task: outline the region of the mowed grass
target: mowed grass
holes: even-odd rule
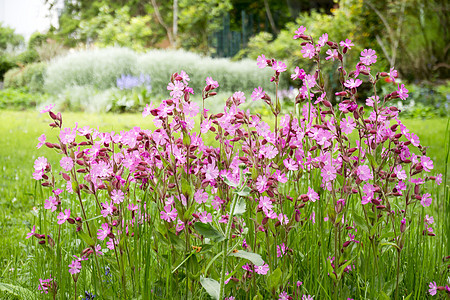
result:
[[[48,141],[56,141],[57,131],[48,126],[50,119],[47,114],[41,115],[37,112],[28,111],[24,112],[0,111],[0,234],[0,282],[6,280],[20,280],[21,269],[27,261],[27,254],[25,250],[25,236],[35,222],[36,217],[33,211],[33,207],[42,201],[40,187],[32,177],[34,160],[40,156],[45,156],[52,165],[59,166],[59,156],[52,150],[45,147],[37,150],[38,137],[45,132]],[[413,132],[419,136],[422,145],[429,146],[427,154],[434,161],[435,171],[439,173],[444,173],[446,162],[446,149],[448,142],[447,119],[434,119],[430,120],[404,120],[405,125]],[[79,127],[90,126],[105,131],[115,131],[128,130],[136,126],[146,129],[154,129],[152,117],[144,118],[139,114],[124,114],[118,115],[106,114],[63,113],[63,127],[74,127],[77,121]]]

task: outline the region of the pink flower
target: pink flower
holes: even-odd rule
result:
[[[362,165],[357,168],[357,174],[360,179],[364,181],[366,181],[374,178],[373,177],[370,167],[366,165]]]
[[[405,100],[407,99],[409,95],[408,94],[409,91],[406,89],[404,84],[400,85],[402,86],[398,85],[398,91],[397,89],[398,96],[399,96],[401,100]]]
[[[206,203],[208,199],[208,193],[204,192],[204,190],[202,189],[198,189],[194,194],[194,200],[199,204]]]
[[[32,232],[27,233],[26,239],[28,239],[32,237],[35,233],[35,228],[36,230],[35,226],[36,225],[34,225],[31,231]]]
[[[265,145],[263,145],[260,149],[260,154],[264,156],[266,158],[271,159],[275,158],[278,153],[278,151],[273,145],[267,144]]]
[[[138,210],[138,206],[134,204],[130,203],[128,207],[129,212],[130,211],[134,211]]]
[[[295,34],[293,38],[293,39],[297,39],[300,38],[301,34],[302,36],[306,30],[307,29],[303,26],[300,26],[295,32]]]
[[[178,216],[177,211],[175,208],[171,209],[172,207],[168,205],[167,205],[165,206],[164,207],[164,211],[161,211],[160,214],[161,215],[160,218],[168,222],[170,222],[174,221],[177,217]]]
[[[312,59],[314,57],[315,53],[315,48],[311,43],[307,43],[306,45],[302,47],[301,53],[302,53],[304,58],[307,58]]]
[[[73,193],[73,188],[72,183],[71,181],[67,181],[66,184],[66,191],[71,194]]]
[[[180,220],[178,220],[177,223],[176,228],[176,232],[178,233],[182,231],[185,228],[185,224]]]
[[[351,78],[346,81],[345,80],[344,86],[347,86],[345,87],[352,89],[350,88],[355,88],[359,87],[362,83],[363,82],[359,79],[355,79]]]
[[[270,198],[266,196],[262,196],[259,201],[258,208],[262,209],[266,215],[269,211],[271,211],[273,207],[272,202]]]
[[[111,232],[111,230],[108,224],[109,223],[105,223],[101,225],[101,229],[98,230],[97,237],[100,240],[104,240]]]
[[[321,47],[323,47],[328,40],[328,35],[329,34],[325,33],[319,38],[318,43],[318,45]]]
[[[105,201],[105,203],[101,203],[101,206],[104,208],[101,211],[102,216],[105,218],[109,215],[112,215],[114,211],[114,207],[115,208],[112,201],[111,202]]]
[[[67,172],[71,170],[73,168],[74,164],[73,159],[69,157],[62,157],[60,161],[60,166]]]
[[[205,119],[201,124],[201,132],[204,133],[208,132],[212,125],[212,120],[208,119]]]
[[[256,182],[256,187],[259,193],[262,193],[268,189],[268,184],[267,186],[268,181],[267,177],[264,175],[259,175]]]
[[[366,183],[363,188],[363,193],[366,194],[362,197],[361,204],[364,205],[368,203],[372,200],[374,196],[375,188],[372,184]]]
[[[219,86],[218,82],[213,80],[211,77],[207,77],[206,80],[206,85],[210,85],[212,89],[218,88]]]
[[[420,141],[418,136],[416,134],[412,133],[408,133],[404,135],[414,146],[418,147],[420,145]]]
[[[437,286],[435,282],[433,281],[434,282],[430,282],[429,285],[429,289],[428,291],[432,297],[433,296],[436,295],[437,291]]]
[[[278,73],[281,73],[287,70],[286,64],[282,63],[284,62],[278,61],[274,61],[272,65],[272,69]]]
[[[269,268],[268,264],[265,264],[261,266],[255,266],[255,272],[258,274],[262,275],[266,275],[269,270]]]
[[[115,204],[119,204],[123,202],[125,194],[121,191],[123,190],[113,190],[111,193],[111,198]]]
[[[353,118],[351,117],[346,118],[348,119],[342,119],[340,127],[342,131],[343,132],[347,134],[351,134],[352,132],[356,127],[356,123],[355,123]]]
[[[46,168],[48,164],[47,159],[44,157],[39,157],[35,160],[34,165],[35,172],[36,171],[45,171]]]
[[[301,299],[302,300],[314,300],[314,298],[312,296],[308,295],[303,295]]]
[[[283,291],[283,292],[279,294],[279,299],[277,300],[289,300],[289,296],[286,291]]]
[[[375,99],[378,105],[380,103],[379,98],[379,96],[372,96],[367,99],[366,100],[366,105],[372,107],[374,107],[374,105]]]
[[[167,90],[171,91],[169,95],[175,98],[181,98],[184,94],[183,89],[184,91],[184,84],[180,81],[175,81],[174,83],[170,82],[167,87]]]
[[[204,211],[201,213],[199,213],[199,218],[200,222],[205,223],[211,223],[212,221],[212,217],[211,213],[206,212],[208,211]]]
[[[39,142],[37,146],[36,147],[37,149],[41,148],[44,143],[45,143],[46,139],[46,138],[45,134],[42,134],[38,139]]]
[[[51,104],[46,106],[40,111],[41,115],[43,113],[49,112],[56,106],[53,104]]]
[[[436,178],[436,184],[439,185],[442,183],[442,173],[441,173],[437,175]]]
[[[328,55],[325,59],[327,60],[332,59],[333,62],[334,60],[339,58],[338,53],[336,49],[328,49],[326,52],[329,56]]]
[[[340,46],[343,47],[348,47],[346,48],[351,49],[351,46],[355,46],[354,45],[350,39],[346,39],[344,43],[344,41],[340,41]]]
[[[243,268],[243,269],[249,272],[253,272],[253,270],[249,264],[247,263],[241,267]]]
[[[73,275],[79,273],[80,273],[81,269],[81,262],[77,260],[73,260],[71,264],[69,266],[69,273]]]
[[[288,158],[283,161],[284,166],[289,170],[292,171],[298,170],[298,166],[296,162],[296,160],[295,162],[292,158]]]
[[[396,174],[397,178],[401,180],[405,180],[407,177],[405,170],[402,169],[401,165],[397,165],[394,170],[394,174]]]
[[[220,197],[216,196],[214,196],[214,197],[211,202],[212,202],[212,205],[215,210],[219,210],[221,207],[221,205],[225,202],[221,200]]]
[[[425,193],[422,197],[421,201],[421,205],[424,207],[427,207],[431,205],[432,201],[431,194],[427,193]]]
[[[267,65],[267,60],[264,54],[263,54],[259,56],[258,55],[257,62],[257,66],[262,69],[263,67],[264,69]]]
[[[336,170],[333,166],[329,165],[328,165],[323,168],[322,168],[321,172],[321,176],[322,176],[324,181],[327,182],[334,180],[336,177]]]
[[[70,209],[67,209],[63,212],[65,213],[62,212],[61,211],[57,217],[58,221],[56,222],[60,225],[64,223],[70,218]]]
[[[304,78],[306,74],[304,70],[299,68],[300,67],[296,67],[293,74],[291,74],[291,78],[292,80],[301,79],[301,80],[304,79]]]
[[[278,216],[278,220],[281,224],[282,225],[287,225],[289,222],[289,220],[285,214],[280,213]]]
[[[307,195],[310,201],[315,202],[317,200],[319,200],[319,195],[310,187],[308,187],[308,191]]]
[[[256,101],[261,99],[265,96],[265,92],[263,91],[262,87],[259,86],[258,88],[255,88],[251,95],[252,101]]]
[[[283,242],[281,245],[277,245],[277,257],[283,257],[285,255],[287,248]]]
[[[56,198],[54,196],[50,196],[49,199],[46,200],[44,204],[44,208],[46,209],[50,209],[53,213],[57,208],[58,202]]]
[[[433,162],[429,157],[423,156],[421,158],[421,164],[426,172],[430,172],[434,167]]]
[[[216,167],[214,163],[210,163],[212,164],[209,164],[205,167],[204,165],[203,169],[205,176],[205,180],[209,181],[213,180],[219,176],[219,171],[217,167]]]
[[[75,141],[76,133],[76,129],[64,128],[60,133],[59,135],[61,142],[62,143],[66,145]]]
[[[361,53],[360,61],[365,65],[368,66],[376,62],[377,60],[377,58],[375,50],[369,49],[364,49]]]
[[[424,222],[428,224],[429,225],[433,224],[434,222],[434,218],[431,216],[426,215],[424,219]]]
[[[191,103],[184,102],[183,105],[183,110],[184,114],[190,116],[190,117],[194,117],[198,114],[199,110],[199,106],[198,104],[194,102],[189,102]]]
[[[142,115],[144,118],[151,114],[151,110],[155,109],[154,108],[153,103],[149,103],[151,104],[147,104],[142,113]]]

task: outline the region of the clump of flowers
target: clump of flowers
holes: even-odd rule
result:
[[[262,87],[256,87],[250,97],[251,101],[263,101],[272,113],[271,125],[240,106],[248,100],[242,92],[236,92],[227,99],[223,112],[211,115],[205,107],[220,84],[210,77],[206,77],[201,106],[189,99],[194,92],[189,86],[190,77],[183,71],[173,74],[167,87],[170,97],[159,104],[148,103],[141,115],[153,118],[154,130],[137,127],[121,132],[105,132],[89,127],[64,128],[61,114],[46,108],[51,120],[50,127],[59,129],[58,142],[47,142],[41,135],[38,145],[53,149],[62,156],[58,166],[51,166],[44,156],[35,160],[33,178],[54,191],[43,203],[47,216],[55,222],[53,235],[36,233],[35,226],[26,238],[36,237],[46,250],[63,255],[56,250],[62,245],[67,253],[79,253],[80,249],[62,243],[61,230],[75,234],[83,242],[81,257],[71,261],[69,268],[75,287],[88,269],[91,277],[104,273],[98,256],[103,255],[121,285],[118,293],[123,299],[136,291],[129,286],[142,286],[149,274],[144,264],[151,264],[166,275],[165,289],[170,291],[170,277],[185,287],[174,292],[177,296],[194,294],[197,280],[211,296],[222,299],[226,295],[243,292],[257,294],[257,281],[277,279],[276,284],[265,288],[266,296],[290,299],[292,294],[300,295],[300,285],[292,287],[282,281],[281,269],[292,262],[293,257],[303,257],[301,235],[317,235],[322,259],[317,261],[322,277],[332,282],[335,299],[349,294],[343,286],[365,261],[358,259],[358,253],[369,250],[376,267],[382,245],[389,245],[394,251],[384,254],[400,262],[409,232],[408,225],[417,215],[413,211],[432,206],[433,200],[426,187],[427,182],[441,183],[440,176],[430,176],[434,166],[417,136],[408,130],[398,117],[398,108],[389,104],[396,99],[407,99],[408,93],[404,85],[384,96],[376,94],[376,82],[390,74],[372,72],[371,67],[378,60],[374,49],[364,49],[357,64],[347,72],[344,67],[344,55],[354,46],[350,40],[333,43],[325,33],[317,42],[301,26],[293,38],[301,40],[301,56],[317,63],[317,69],[310,74],[297,66],[290,78],[301,83],[292,112],[282,115],[280,97],[271,98]],[[327,96],[320,66],[324,47],[328,56],[324,60],[336,60],[340,63],[341,92]],[[270,67],[275,71],[271,81],[278,89],[281,73],[288,71],[285,63],[260,55],[257,61],[258,68]],[[364,80],[373,86],[374,95],[367,99],[368,108],[357,103],[357,96]],[[431,218],[426,216],[424,235],[434,236]],[[400,271],[397,267],[395,289],[398,294]],[[320,230],[328,231],[327,241],[320,239]],[[311,295],[304,293],[301,299],[314,299]],[[196,123],[200,125],[200,132],[195,131]],[[148,261],[141,258],[144,252]],[[337,106],[331,104],[337,98]]]

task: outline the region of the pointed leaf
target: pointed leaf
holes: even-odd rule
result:
[[[200,277],[200,282],[203,287],[212,298],[218,300],[220,299],[219,292],[220,294],[220,283],[215,280],[210,278]]]
[[[262,266],[264,263],[264,261],[259,254],[254,253],[245,251],[238,250],[240,251],[238,251],[234,253],[230,253],[229,256],[239,257],[242,258],[250,260],[252,263],[258,266]]]
[[[194,228],[202,235],[207,238],[214,240],[218,242],[224,240],[225,238],[220,232],[211,225],[207,223],[207,224],[199,222],[194,223]]]
[[[243,215],[246,211],[246,203],[244,199],[240,198],[236,205],[234,212],[234,215],[238,216]]]

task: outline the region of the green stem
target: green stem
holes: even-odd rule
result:
[[[235,208],[237,201],[240,198],[235,196],[233,198],[232,207],[230,213],[229,219],[228,220],[225,239],[223,243],[222,265],[219,294],[219,299],[222,299],[224,296],[224,291],[225,271],[228,252],[227,249],[229,248],[231,237],[231,226],[233,218]]]

